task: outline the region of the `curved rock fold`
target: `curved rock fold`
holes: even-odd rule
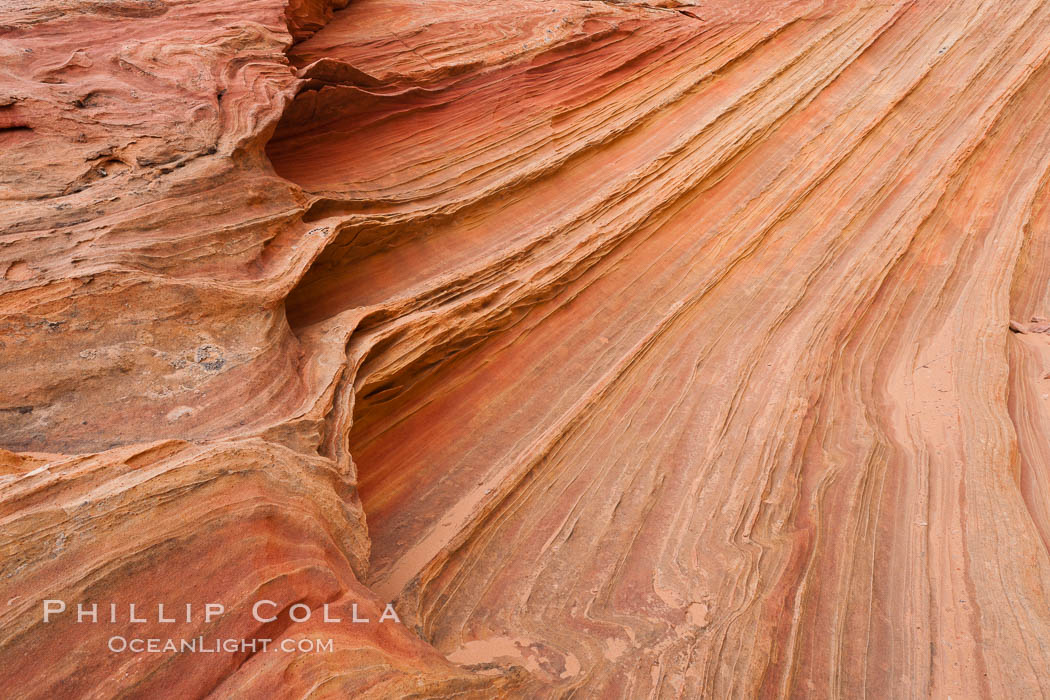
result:
[[[0,684],[18,697],[1036,697],[1050,694],[1050,442],[1050,243],[1050,4],[1038,0],[690,2],[391,0],[255,0],[232,7],[215,0],[52,1],[0,10],[0,358],[5,386],[0,395]],[[71,612],[44,622],[44,600],[118,605],[217,604],[222,612],[177,623],[182,637],[331,641],[320,653],[120,654],[106,649],[109,636],[171,635],[159,621],[85,624]],[[321,613],[376,620],[392,602],[400,623],[326,625]],[[280,613],[271,623],[250,614],[260,598]],[[305,622],[288,617],[293,605],[312,611]]]

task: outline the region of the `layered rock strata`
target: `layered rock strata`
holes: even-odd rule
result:
[[[693,2],[377,0],[220,3],[216,0],[55,0],[0,8],[0,447],[0,685],[17,697],[1037,697],[1050,694],[1050,306],[1050,4],[1033,0]],[[217,603],[223,613],[178,624],[179,637],[333,639],[322,653],[117,654],[106,648],[108,636],[171,636],[160,622],[85,625],[70,614],[43,621],[44,600],[114,604]],[[391,601],[402,623],[329,626],[320,614],[377,619]],[[274,601],[278,620],[259,623],[250,611],[256,600]],[[286,613],[299,604],[316,614],[298,623]]]

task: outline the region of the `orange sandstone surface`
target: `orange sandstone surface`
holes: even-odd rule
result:
[[[662,0],[653,2],[577,0],[11,0],[0,4],[0,696],[14,698],[1035,698],[1050,694],[1050,2],[1034,0]],[[273,639],[267,652],[141,653],[111,650],[111,638]],[[78,616],[76,605],[98,605],[98,622]],[[274,618],[252,614],[261,599]]]

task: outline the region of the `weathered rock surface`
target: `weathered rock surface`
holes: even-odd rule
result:
[[[8,697],[1041,697],[1050,693],[1050,2],[985,0],[604,2],[581,0],[247,0],[55,0],[0,5],[0,613],[0,685]],[[223,604],[223,614],[176,625],[180,637],[333,639],[325,653],[115,654],[105,647],[109,635],[173,636],[159,621],[98,626],[40,615],[44,601]],[[257,623],[249,610],[258,599],[374,618],[393,600],[404,624]]]

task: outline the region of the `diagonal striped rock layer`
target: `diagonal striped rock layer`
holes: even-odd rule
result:
[[[752,1],[440,0],[118,0],[53,0],[0,6],[0,644],[0,685],[11,698],[207,697],[1032,698],[1050,694],[1050,2],[1035,0]],[[110,636],[332,639],[322,652],[132,654],[107,649]],[[175,623],[78,623],[75,604],[222,604],[222,614]],[[270,623],[250,614],[260,598],[282,613]],[[43,601],[58,599],[71,610],[45,623]],[[373,623],[329,625],[321,610]],[[402,622],[375,622],[390,601]],[[297,604],[315,613],[305,622],[287,615]]]

